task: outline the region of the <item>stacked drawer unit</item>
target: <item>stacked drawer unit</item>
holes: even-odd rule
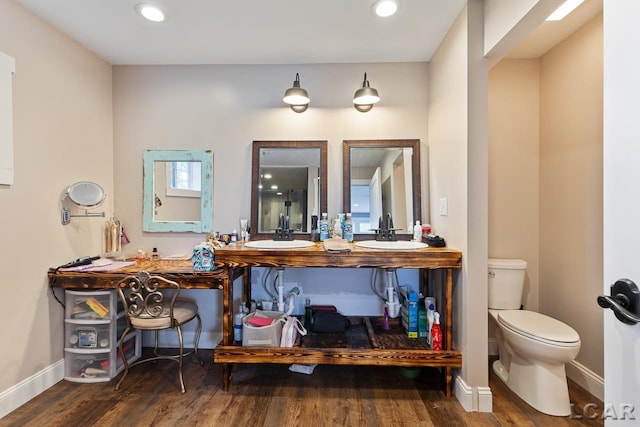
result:
[[[105,382],[111,380],[124,368],[118,348],[118,340],[126,328],[127,322],[116,290],[92,291],[81,291],[65,290],[65,379],[74,382]],[[141,331],[135,331],[128,334],[123,344],[123,348],[129,364],[141,356]]]

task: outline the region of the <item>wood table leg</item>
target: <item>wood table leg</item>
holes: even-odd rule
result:
[[[233,281],[230,279],[233,273],[229,267],[227,276],[223,281],[223,345],[228,346],[233,344]],[[223,390],[228,391],[230,384],[232,365],[228,363],[223,363]]]
[[[231,372],[231,364],[227,363],[223,363],[222,365],[223,373],[223,391],[228,391],[230,386]]]

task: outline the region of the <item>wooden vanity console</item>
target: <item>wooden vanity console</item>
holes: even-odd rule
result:
[[[320,364],[396,366],[429,366],[442,368],[445,393],[450,397],[452,384],[452,369],[462,367],[462,354],[452,346],[452,296],[454,271],[461,268],[462,252],[447,248],[430,248],[415,250],[392,250],[366,249],[354,246],[349,253],[327,253],[320,244],[303,249],[269,250],[248,248],[239,243],[215,250],[216,271],[194,272],[190,260],[139,261],[134,264],[109,271],[58,271],[51,269],[48,273],[50,286],[78,290],[113,289],[123,277],[145,270],[179,282],[186,289],[215,289],[223,291],[223,342],[214,349],[214,362],[223,364],[223,388],[228,391],[231,381],[232,365],[236,363]],[[412,268],[421,270],[421,292],[425,295],[436,296],[441,314],[441,325],[443,332],[443,351],[430,350],[424,339],[409,339],[395,318],[390,331],[382,331],[379,318],[354,317],[348,333],[337,336],[311,333],[299,340],[298,345],[292,348],[274,347],[244,347],[233,343],[233,284],[236,279],[243,278],[243,298],[248,302],[251,298],[251,267],[299,268],[310,267],[355,268]]]
[[[380,319],[357,317],[351,318],[352,326],[347,333],[336,337],[329,334],[310,334],[300,339],[298,345],[290,348],[278,347],[244,347],[233,343],[233,286],[223,286],[223,342],[214,351],[214,362],[223,364],[223,389],[229,390],[233,363],[324,364],[351,365],[422,366],[442,367],[445,392],[447,396],[451,396],[452,378],[452,369],[462,367],[462,354],[452,347],[452,307],[453,271],[461,268],[461,251],[447,248],[428,248],[416,250],[391,250],[367,249],[354,246],[349,253],[327,253],[320,244],[303,249],[255,249],[236,244],[215,251],[215,260],[231,273],[243,269],[243,298],[248,302],[251,296],[250,281],[251,267],[297,268],[312,267],[353,268],[383,268],[387,269],[406,268],[419,269],[421,273],[421,293],[436,297],[441,314],[441,325],[443,332],[443,351],[431,350],[424,339],[409,339],[396,321],[391,331],[383,331],[380,326]],[[435,276],[432,280],[428,280],[430,272]],[[430,288],[429,283],[437,283]]]

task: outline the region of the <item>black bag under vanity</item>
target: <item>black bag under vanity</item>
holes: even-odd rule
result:
[[[348,318],[337,312],[333,311],[326,311],[322,310],[320,311],[316,311],[313,316],[311,329],[317,333],[344,333],[351,325],[351,324]]]

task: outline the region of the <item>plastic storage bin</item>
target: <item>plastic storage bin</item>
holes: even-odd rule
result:
[[[259,327],[254,326],[247,323],[249,319],[259,313],[264,316],[276,319],[283,319],[285,315],[281,312],[273,311],[262,311],[250,313],[243,317],[243,323],[242,346],[249,346],[278,347],[280,346],[283,322],[281,321],[274,321],[271,325]]]
[[[118,348],[118,341],[126,326],[126,318],[121,306],[118,302],[119,298],[116,290],[98,291],[75,291],[67,290],[65,296],[65,379],[74,382],[98,382],[109,381],[122,371],[123,365]],[[128,334],[123,346],[127,360],[131,363],[140,357],[142,344],[140,331],[135,331]]]

